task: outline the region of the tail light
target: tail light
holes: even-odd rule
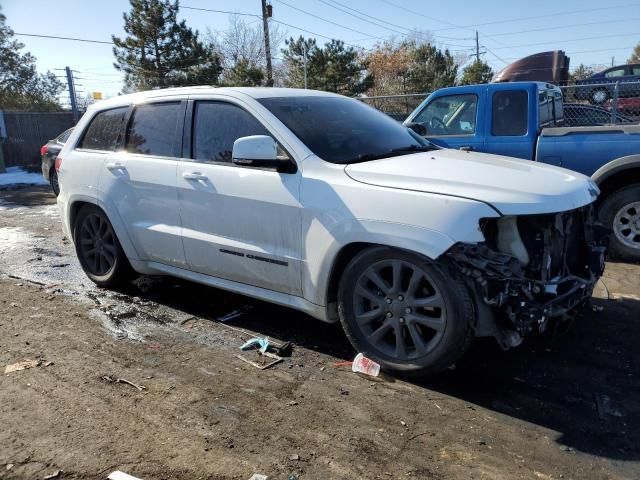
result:
[[[58,172],[59,172],[61,165],[62,161],[62,157],[58,156],[57,156],[55,160],[54,166],[57,173]]]
[[[48,144],[47,146],[46,144],[41,147],[40,152],[41,156],[43,156],[47,154],[48,150]]]

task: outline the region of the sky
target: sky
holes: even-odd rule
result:
[[[475,33],[477,29],[483,58],[496,70],[517,59],[541,51],[563,49],[571,59],[571,70],[581,63],[599,68],[616,63],[625,63],[633,48],[640,40],[640,0],[538,0],[534,2],[519,0],[461,0],[455,1],[411,0],[269,0],[273,7],[273,22],[281,22],[278,27],[290,36],[316,37],[320,44],[334,37],[349,44],[367,49],[382,41],[416,29],[430,32],[438,46],[463,54],[475,54]],[[111,35],[124,36],[122,13],[129,10],[129,0],[0,0],[8,24],[16,33],[61,36],[103,41],[110,41]],[[106,96],[116,95],[122,87],[122,76],[113,67],[113,55],[110,45],[24,36],[16,36],[36,58],[39,71],[50,70],[61,76],[65,73],[59,69],[69,66],[76,71],[78,92],[100,91]],[[228,26],[229,14],[181,8],[180,15],[189,26],[200,31],[224,31]],[[261,0],[181,0],[180,6],[212,9],[256,15],[261,13]],[[259,25],[259,16],[242,16],[247,21]],[[272,51],[273,56],[281,56],[280,51]]]

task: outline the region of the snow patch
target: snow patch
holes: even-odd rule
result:
[[[28,243],[32,241],[32,237],[20,227],[2,227],[0,230],[0,253],[5,253],[16,249],[23,248]]]
[[[0,186],[17,185],[23,184],[30,185],[47,185],[48,183],[40,173],[33,173],[27,172],[20,167],[8,167],[5,173],[0,174]]]

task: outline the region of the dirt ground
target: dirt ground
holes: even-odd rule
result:
[[[465,359],[440,377],[422,381],[362,377],[335,363],[353,358],[354,353],[338,326],[324,324],[298,313],[225,292],[169,278],[141,278],[120,292],[96,290],[80,271],[70,243],[62,238],[54,197],[45,188],[32,187],[0,192],[0,478],[41,479],[60,470],[59,478],[103,478],[116,469],[144,479],[248,479],[257,472],[275,479],[598,479],[639,479],[640,467],[640,266],[610,262],[593,304],[570,328],[528,342],[513,351],[501,352],[492,341],[480,341]],[[267,370],[258,370],[236,358],[242,342],[254,334],[296,344],[291,357]],[[4,366],[26,360],[40,360],[38,367],[4,374]],[[245,314],[224,324],[214,319],[244,305],[251,307]],[[144,388],[108,381],[102,377],[125,379]]]

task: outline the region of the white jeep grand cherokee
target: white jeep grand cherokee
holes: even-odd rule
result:
[[[525,334],[546,329],[550,319],[570,317],[588,299],[604,265],[604,230],[594,223],[590,206],[599,192],[587,177],[560,168],[510,158],[437,148],[390,118],[356,100],[323,92],[290,89],[193,87],[146,92],[109,99],[88,109],[56,161],[61,192],[58,198],[66,234],[73,239],[82,268],[97,285],[107,287],[129,279],[133,273],[172,275],[295,308],[327,322],[340,321],[355,348],[395,372],[426,375],[449,367],[465,350],[474,336],[494,336],[505,349],[517,345]]]

